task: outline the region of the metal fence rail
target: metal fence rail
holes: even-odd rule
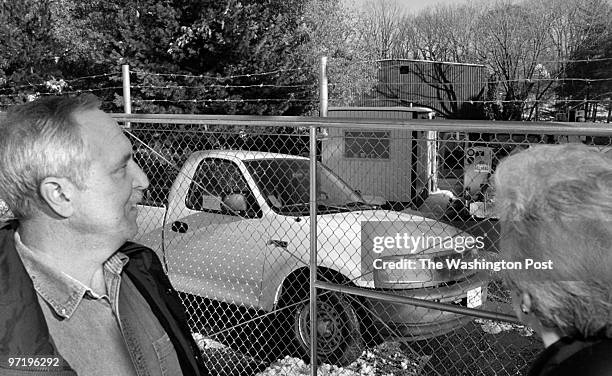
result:
[[[118,121],[131,124],[124,129],[133,142],[135,158],[149,176],[150,182],[139,216],[140,232],[136,240],[150,246],[158,253],[190,316],[189,323],[210,366],[222,374],[254,374],[275,367],[302,373],[306,366],[297,361],[311,359],[311,340],[315,340],[318,364],[335,373],[327,364],[343,366],[345,374],[444,375],[522,375],[542,345],[529,330],[514,321],[509,295],[495,270],[453,270],[449,267],[429,269],[419,262],[468,261],[473,258],[495,261],[499,231],[493,214],[494,194],[489,180],[500,158],[535,144],[581,142],[603,152],[612,149],[612,130],[599,124],[474,122],[423,120],[404,121],[326,118],[201,115],[113,115]],[[408,247],[388,238],[395,233],[417,238],[422,242]],[[482,245],[458,243],[468,237],[482,237]],[[310,317],[311,302],[316,302],[316,321]],[[451,239],[450,247],[435,239]]]
[[[610,134],[610,124],[603,123],[541,122],[506,121],[470,120],[449,120],[441,119],[427,120],[421,119],[405,120],[383,119],[329,118],[323,118],[299,116],[268,116],[246,115],[204,115],[182,114],[128,114],[116,113],[111,115],[119,122],[134,122],[142,124],[181,124],[218,125],[232,125],[246,127],[317,127],[363,129],[401,129],[419,131],[434,130],[442,132],[447,132],[535,134],[548,134],[590,136],[591,135],[606,136]]]

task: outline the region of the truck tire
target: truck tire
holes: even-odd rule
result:
[[[317,311],[318,333],[317,350],[318,362],[341,366],[345,366],[353,362],[362,354],[364,347],[364,342],[361,331],[359,319],[353,306],[343,295],[335,292],[326,291],[318,293],[317,300]],[[289,338],[294,354],[308,362],[310,358],[310,311],[309,300],[305,299],[287,310],[286,314],[282,315],[285,319],[283,325],[286,334]]]

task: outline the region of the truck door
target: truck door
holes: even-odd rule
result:
[[[169,275],[178,290],[214,299],[247,306],[257,306],[261,291],[261,280],[265,256],[261,242],[264,235],[260,226],[261,210],[238,165],[228,160],[216,158],[205,158],[200,162],[190,183],[185,200],[187,212],[192,214],[174,221],[166,225],[166,250]],[[242,195],[247,205],[242,210],[234,210],[223,202],[230,195],[234,197]]]

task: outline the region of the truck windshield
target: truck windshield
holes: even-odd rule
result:
[[[309,160],[284,158],[285,159],[269,159],[246,161],[245,164],[263,196],[273,210],[281,214],[292,215],[306,215],[309,210],[309,192],[310,188],[309,169]],[[374,208],[365,203],[361,195],[349,186],[339,177],[321,163],[317,161],[317,203],[319,212],[335,212],[370,209]]]

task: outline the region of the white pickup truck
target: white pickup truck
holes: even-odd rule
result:
[[[154,249],[164,261],[170,280],[179,292],[266,312],[284,309],[278,327],[290,336],[293,350],[307,358],[309,351],[309,318],[308,285],[310,244],[309,193],[309,159],[297,156],[249,151],[214,150],[194,152],[185,163],[169,190],[167,202],[160,207],[141,205],[139,213],[140,233],[135,240]],[[403,228],[415,235],[455,236],[462,233],[452,226],[416,215],[384,210],[364,202],[362,197],[325,166],[317,162],[318,262],[319,279],[414,297],[467,306],[477,306],[485,301],[487,283],[475,271],[455,270],[392,270],[375,268],[362,251],[362,222],[402,223]],[[329,292],[320,296],[318,316],[318,353],[322,361],[337,364],[347,364],[362,353],[366,323],[373,323],[381,331],[413,339],[422,339],[442,334],[465,324],[471,318],[452,313],[373,300],[350,298],[341,294]],[[445,258],[475,257],[475,248],[460,252],[439,246],[404,254],[382,252],[378,256],[394,261],[419,256],[439,261]],[[192,317],[197,322],[210,317]]]

